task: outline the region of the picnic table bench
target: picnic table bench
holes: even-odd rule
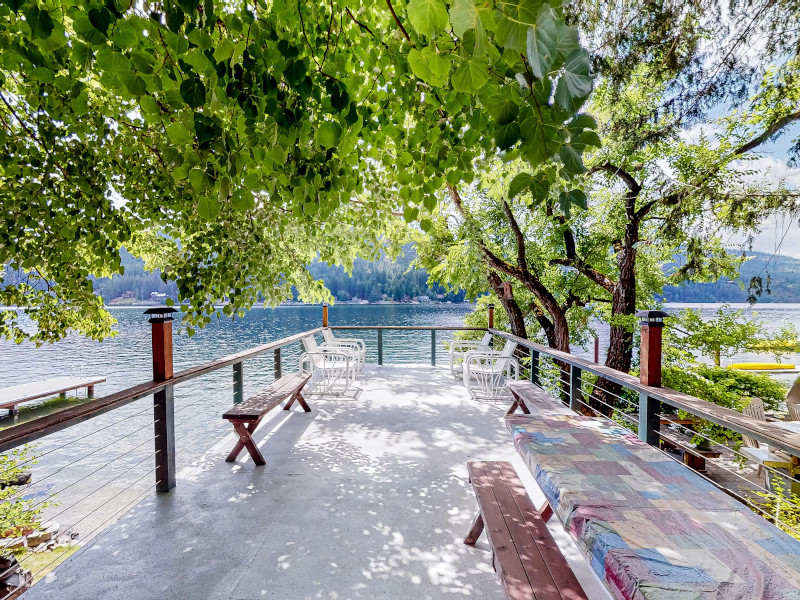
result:
[[[500,578],[507,595],[512,600],[554,600],[558,599],[585,600],[586,596],[570,567],[556,544],[546,525],[547,515],[543,514],[534,507],[510,462],[470,462],[467,466],[480,511],[463,543],[473,546],[485,529],[492,551],[493,565]]]
[[[94,394],[94,386],[107,380],[103,377],[76,377],[64,376],[36,382],[30,382],[6,388],[0,390],[0,408],[8,408],[11,414],[18,413],[18,404],[42,398],[52,397],[58,394],[66,398],[66,392],[83,388],[87,388],[87,397],[92,398]]]
[[[590,561],[592,568],[614,597],[621,600],[677,598],[743,600],[786,600],[800,596],[800,542],[735,500],[691,470],[638,439],[636,435],[608,419],[578,415],[546,401],[536,406],[531,398],[525,398],[533,416],[508,416],[507,425],[512,434],[515,446],[535,478],[556,515]]]
[[[223,414],[223,419],[230,421],[239,437],[238,441],[226,459],[226,462],[234,462],[242,450],[247,449],[255,464],[264,466],[266,462],[254,441],[252,435],[266,414],[288,398],[288,402],[284,405],[283,410],[289,410],[296,400],[305,412],[311,412],[310,408],[301,394],[303,388],[310,378],[310,374],[297,373],[284,376],[278,379],[268,386],[243,402],[234,406]]]

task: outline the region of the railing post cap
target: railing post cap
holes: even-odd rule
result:
[[[492,309],[496,308],[495,307],[494,303],[490,303],[489,305],[488,303],[488,308]]]
[[[663,318],[671,316],[667,312],[659,310],[643,310],[636,313],[636,316],[640,318],[640,324],[644,326],[655,327],[663,327]]]
[[[142,314],[151,315],[149,322],[151,323],[157,323],[171,321],[173,320],[172,313],[178,312],[175,308],[166,306],[164,307],[154,307],[147,310]]]

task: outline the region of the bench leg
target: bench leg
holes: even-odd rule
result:
[[[287,403],[283,408],[283,410],[290,410],[291,407],[295,400],[298,402],[305,412],[311,412],[310,408],[299,391],[292,395]]]
[[[266,464],[266,462],[251,436],[259,422],[252,422],[246,425],[240,421],[231,421],[234,428],[240,439],[226,459],[226,462],[234,462],[243,448],[247,449],[255,464],[262,466]]]
[[[514,414],[517,408],[521,408],[524,414],[530,414],[530,411],[525,403],[523,399],[517,397],[506,414],[507,416]]]
[[[547,523],[553,514],[552,509],[548,502],[544,502],[546,503],[538,511],[542,519]]]
[[[684,452],[684,464],[694,470],[699,471],[706,471],[706,462],[705,458],[700,456],[696,456],[689,452]]]
[[[468,545],[474,545],[477,541],[481,534],[484,528],[484,524],[482,514],[479,512],[475,519],[469,532],[465,538],[464,543]]]

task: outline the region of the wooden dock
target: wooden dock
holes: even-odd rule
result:
[[[31,382],[6,388],[0,390],[0,408],[7,408],[13,414],[18,412],[17,406],[22,403],[38,399],[51,397],[58,394],[65,398],[68,391],[86,388],[88,398],[94,397],[94,386],[106,381],[106,377],[72,377],[64,376],[36,382]]]

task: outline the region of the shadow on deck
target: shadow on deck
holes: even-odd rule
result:
[[[407,366],[367,367],[358,384],[363,389],[357,399],[333,398],[311,400],[312,413],[273,411],[255,435],[268,465],[256,468],[245,452],[234,465],[223,462],[235,439],[232,433],[179,474],[178,486],[174,493],[150,496],[24,595],[25,600],[42,598],[169,599],[352,598],[442,598],[451,597],[504,598],[484,540],[474,549],[461,543],[477,507],[467,480],[467,460],[511,460],[539,505],[542,497],[518,456],[503,421],[506,405],[489,405],[472,402],[461,385],[452,378],[446,368]],[[591,597],[607,597],[562,529],[555,534]]]

